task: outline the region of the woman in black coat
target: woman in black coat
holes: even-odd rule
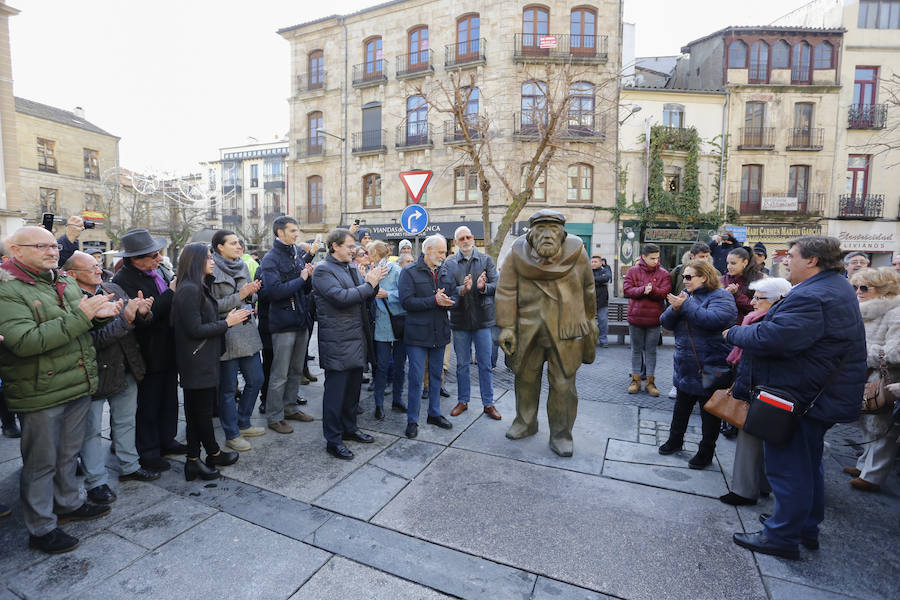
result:
[[[177,284],[172,311],[172,319],[175,335],[175,358],[184,394],[187,446],[187,458],[184,471],[186,480],[194,480],[198,475],[205,480],[216,479],[221,473],[214,467],[231,465],[238,460],[238,452],[222,452],[217,443],[212,423],[213,407],[217,400],[217,387],[219,380],[220,357],[224,347],[224,335],[227,329],[246,320],[250,313],[245,309],[233,309],[224,320],[218,318],[217,303],[210,290],[214,262],[207,246],[201,243],[190,243],[183,249],[178,261]],[[205,464],[199,460],[201,442],[207,453]]]

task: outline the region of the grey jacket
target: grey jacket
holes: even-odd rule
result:
[[[242,301],[240,297],[240,290],[243,285],[252,281],[248,268],[245,263],[239,276],[234,278],[224,272],[217,264],[213,271],[213,282],[211,286],[211,291],[217,302],[218,316],[224,319],[231,310],[246,304],[252,304],[255,300],[255,295]],[[254,317],[244,322],[228,329],[225,336],[225,353],[221,356],[220,360],[224,361],[253,355],[262,349],[262,342]]]

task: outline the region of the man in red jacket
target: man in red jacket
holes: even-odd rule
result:
[[[664,300],[671,289],[671,284],[668,272],[659,265],[659,247],[651,243],[647,243],[642,246],[641,257],[636,265],[630,268],[624,278],[624,295],[629,298],[627,316],[632,352],[632,380],[627,390],[630,395],[640,391],[642,375],[646,374],[646,392],[655,397],[660,396],[655,381],[656,352],[660,337],[660,317],[665,308]]]

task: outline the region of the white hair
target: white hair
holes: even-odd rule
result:
[[[792,287],[789,281],[783,278],[775,277],[767,277],[750,283],[749,288],[753,290],[765,293],[769,300],[773,302],[786,295]]]
[[[454,240],[458,239],[461,232],[465,231],[469,233],[469,235],[472,235],[471,229],[464,225],[462,226],[457,227],[454,233]]]
[[[444,244],[445,249],[446,247],[446,239],[442,235],[438,234],[434,234],[426,238],[423,243],[422,248],[423,252],[427,251],[430,247],[440,243]]]

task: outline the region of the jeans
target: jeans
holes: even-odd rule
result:
[[[135,448],[135,418],[137,403],[137,384],[131,374],[126,374],[127,389],[106,398],[110,409],[110,436],[123,475],[135,472],[139,467],[139,457]],[[89,490],[109,482],[106,467],[106,454],[103,448],[101,434],[104,400],[92,400],[87,414],[84,440],[81,447],[81,453],[85,474],[84,487]]]
[[[608,345],[608,306],[609,305],[597,308],[597,323],[599,331],[598,343],[604,346]]]
[[[657,349],[660,340],[661,330],[660,326],[654,327],[642,327],[629,324],[629,331],[632,353],[632,374],[639,374],[642,376],[654,376],[656,363]]]
[[[323,434],[328,446],[335,447],[342,444],[342,434],[350,434],[358,431],[356,409],[359,402],[361,388],[363,367],[345,370],[325,370],[325,378],[323,394]]]
[[[403,341],[387,342],[375,341],[376,357],[376,367],[374,379],[374,397],[376,406],[383,407],[384,401],[384,393],[389,375],[392,375],[392,401],[394,405],[402,404],[402,391],[405,372],[406,349]]]
[[[440,392],[444,347],[433,348],[414,346],[407,346],[407,356],[409,361],[408,376],[408,423],[417,423],[419,417],[421,397],[424,381],[425,361],[428,357],[429,395],[428,416],[440,416]]]
[[[491,356],[491,364],[492,368],[495,368],[498,360],[499,354],[499,340],[500,327],[496,326],[492,326],[491,329],[492,349]]]
[[[456,369],[458,402],[468,404],[470,397],[470,383],[469,370],[471,359],[471,348],[474,342],[478,370],[481,399],[484,407],[493,406],[493,391],[492,372],[490,363],[492,350],[491,331],[490,327],[474,330],[453,330],[453,343],[457,361]]]
[[[186,454],[188,458],[199,458],[201,442],[208,455],[214,455],[220,451],[215,435],[212,422],[213,405],[218,400],[217,388],[205,388],[203,389],[184,389],[184,405],[186,424],[186,443],[188,447]]]
[[[281,332],[272,334],[273,357],[266,403],[266,416],[269,424],[283,420],[285,416],[299,412],[295,403],[298,396],[307,346],[308,329],[304,328],[297,331]]]
[[[240,430],[250,426],[250,418],[264,379],[263,371],[259,353],[248,356],[222,361],[220,371],[220,393],[218,407],[218,412],[221,424],[227,440],[235,439],[241,435]],[[236,384],[238,369],[243,375],[245,383],[237,407],[235,403]]]
[[[83,493],[76,475],[75,459],[84,439],[86,417],[91,401],[89,395],[51,408],[20,414],[22,437],[20,443],[23,465],[20,477],[20,490],[25,525],[31,535],[41,536],[51,532],[57,525],[55,512],[64,513],[76,510],[84,503]]]

